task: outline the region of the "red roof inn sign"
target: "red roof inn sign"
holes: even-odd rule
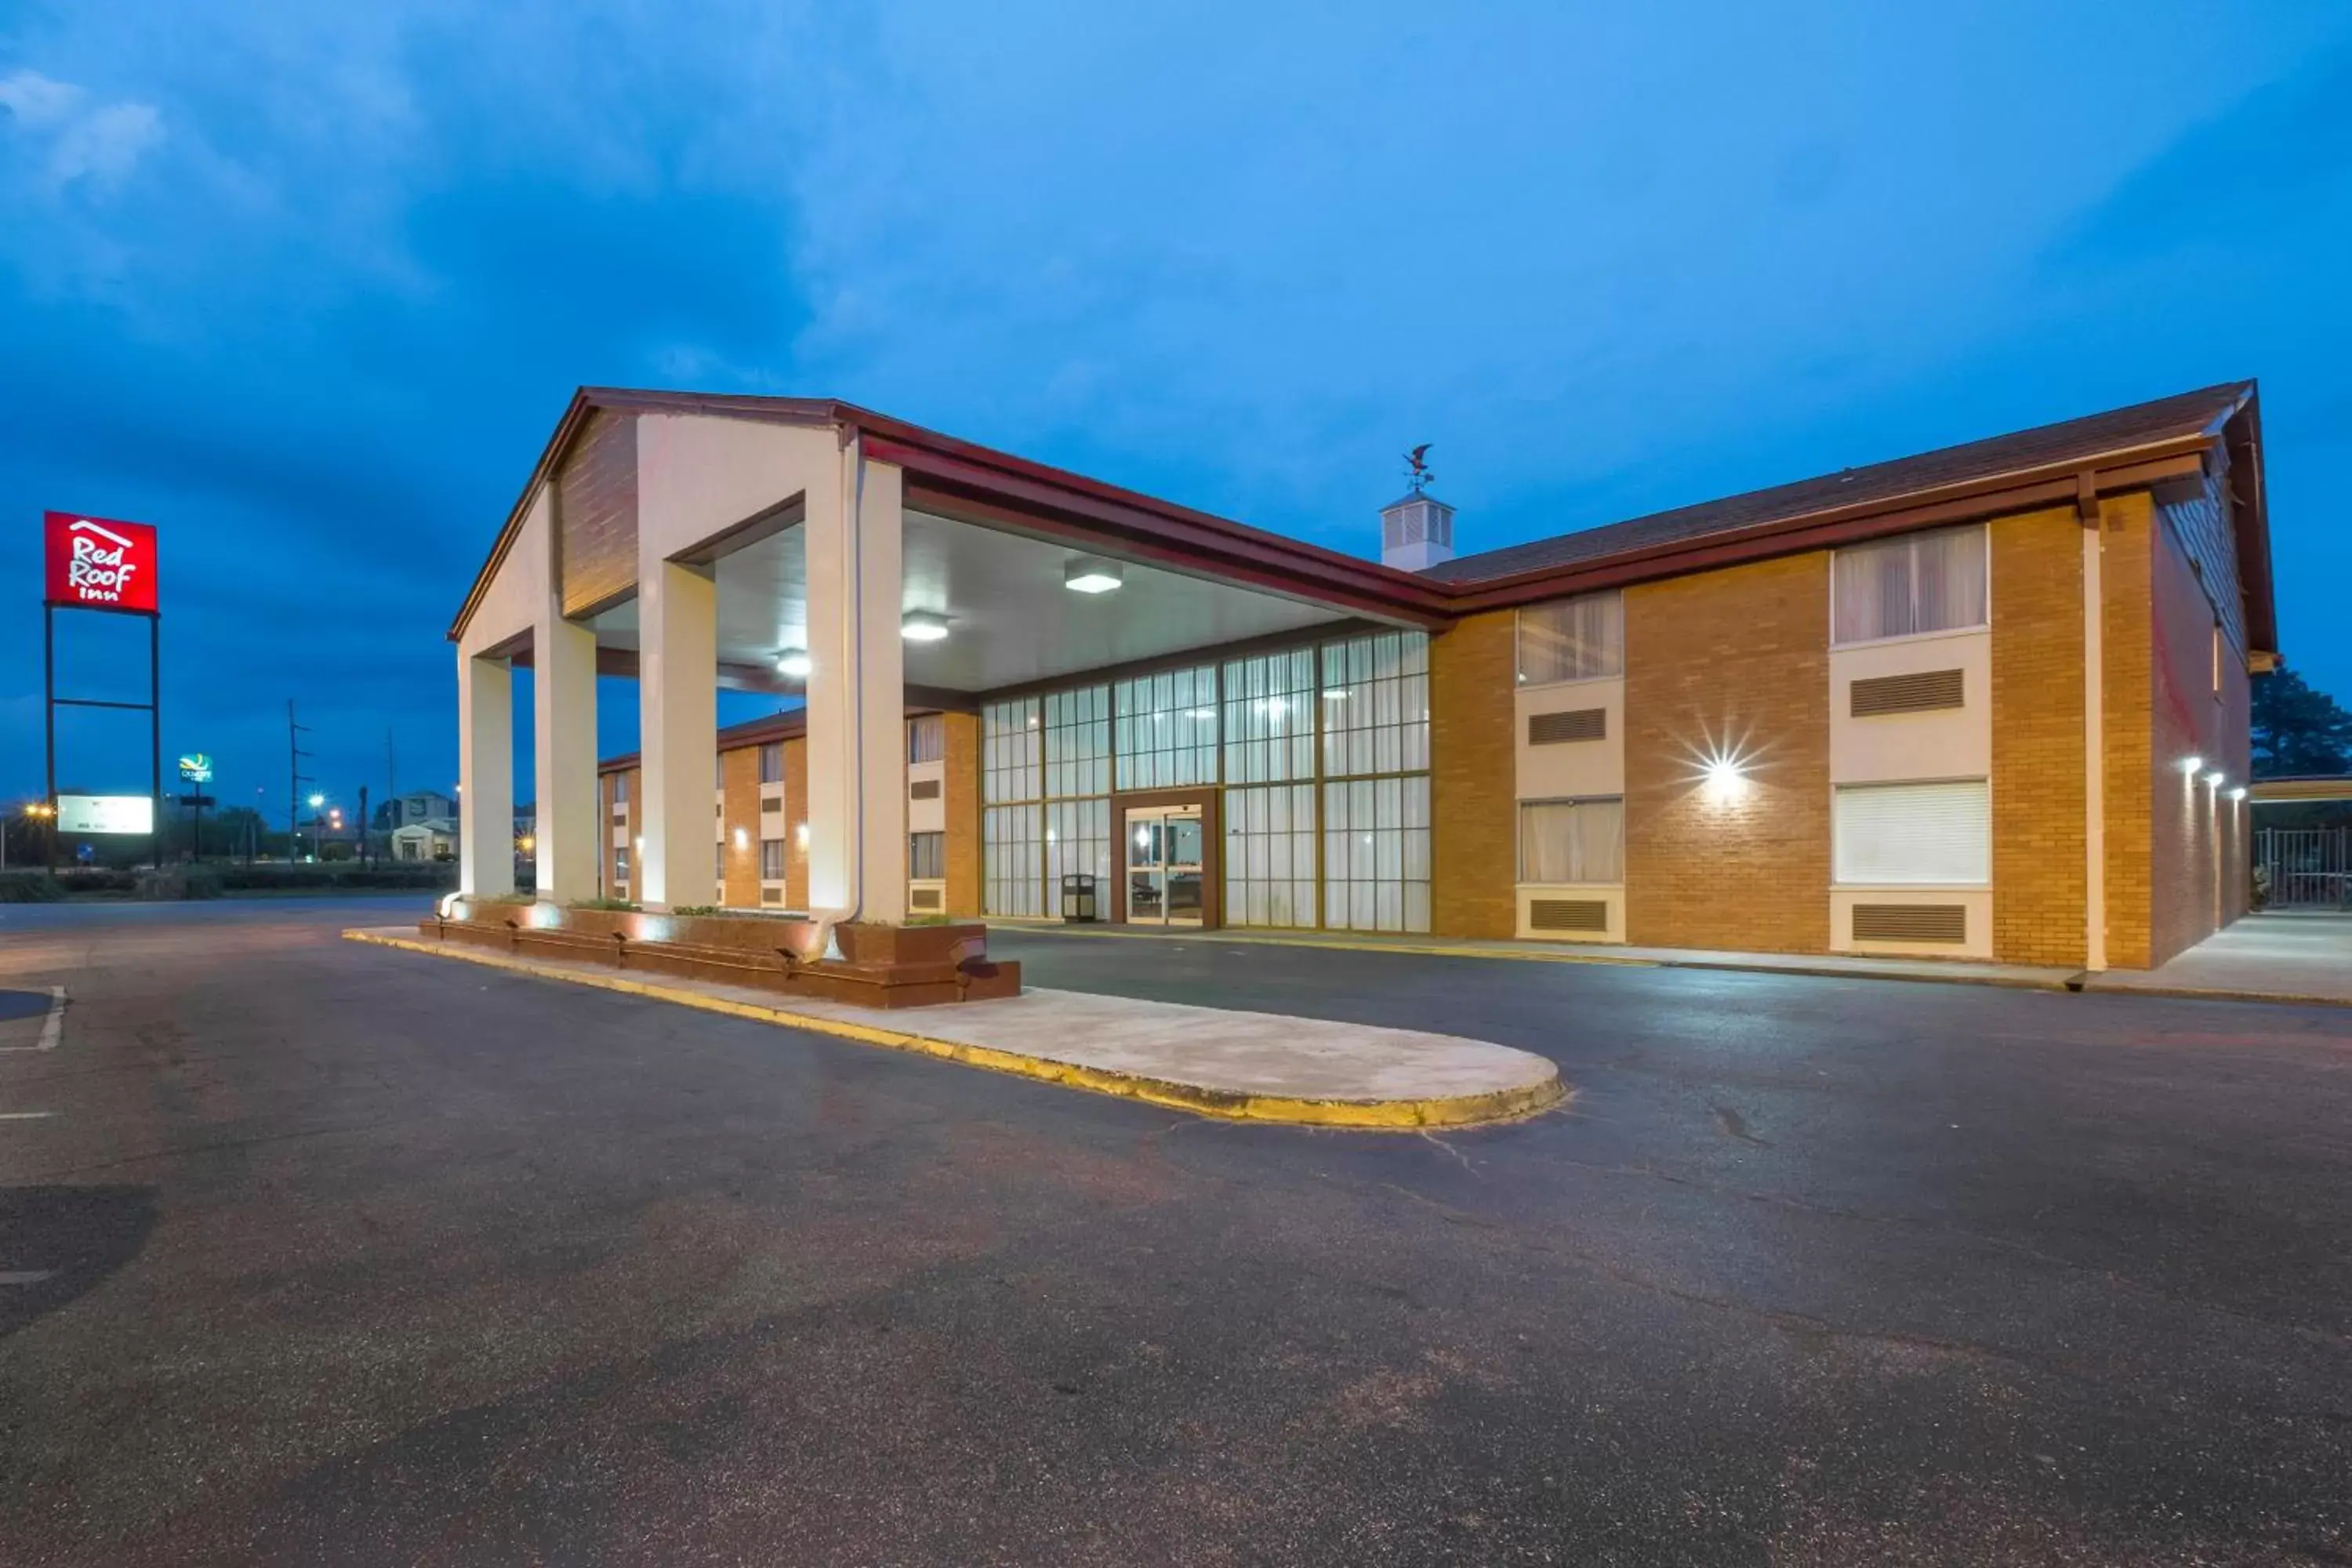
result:
[[[156,530],[149,525],[51,511],[45,514],[47,576],[46,603],[58,607],[91,609],[153,615],[159,610]]]

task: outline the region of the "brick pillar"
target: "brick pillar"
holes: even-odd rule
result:
[[[1432,921],[1434,935],[1508,939],[1517,930],[1516,887],[1515,615],[1507,610],[1469,617],[1430,640],[1432,841]]]
[[[977,714],[948,713],[942,715],[944,732],[944,781],[946,873],[946,912],[952,918],[979,919],[982,909],[982,827],[981,811],[982,763],[981,754],[982,721]]]
[[[1992,912],[1994,957],[2004,963],[2081,965],[2085,960],[2085,788],[2082,525],[2072,506],[1992,521],[1989,526],[1990,560]]]

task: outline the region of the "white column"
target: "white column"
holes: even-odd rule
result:
[[[855,439],[843,451],[841,484],[823,494],[814,486],[807,498],[804,529],[810,672],[806,684],[810,904],[812,912],[874,923],[899,925],[906,920],[907,855],[902,610],[902,473],[896,466],[866,462]]]
[[[593,630],[564,618],[551,593],[534,628],[535,849],[538,900],[561,904],[593,899],[598,894],[595,637]]]
[[[657,559],[640,562],[638,610],[640,649],[639,694],[641,711],[640,830],[643,839],[635,881],[638,901],[649,910],[718,903],[712,842],[712,816],[717,780],[716,749],[717,608],[714,580],[701,569]]]
[[[506,659],[470,655],[459,650],[459,818],[460,891],[470,896],[499,896],[513,892],[513,795],[511,670]]]

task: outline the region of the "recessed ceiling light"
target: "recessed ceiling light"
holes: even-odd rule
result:
[[[804,678],[812,672],[812,660],[806,651],[799,648],[788,648],[780,653],[775,662],[775,668],[780,674],[791,678]]]
[[[946,617],[929,612],[915,611],[907,613],[902,619],[902,637],[906,641],[934,642],[945,639],[950,631]]]
[[[1123,565],[1117,562],[1091,556],[1074,558],[1065,564],[1065,586],[1074,591],[1092,595],[1117,590],[1123,583]]]

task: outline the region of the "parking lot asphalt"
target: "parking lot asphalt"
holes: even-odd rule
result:
[[[0,1562],[15,1563],[2341,1563],[2352,1559],[2352,1016],[2339,1010],[1158,941],[999,933],[1034,984],[1460,1033],[1553,1056],[1576,1095],[1561,1113],[1444,1138],[1228,1125],[857,1045],[340,942],[341,927],[398,921],[409,904],[370,901],[0,909],[0,994],[69,988],[56,1048],[0,1053]]]

